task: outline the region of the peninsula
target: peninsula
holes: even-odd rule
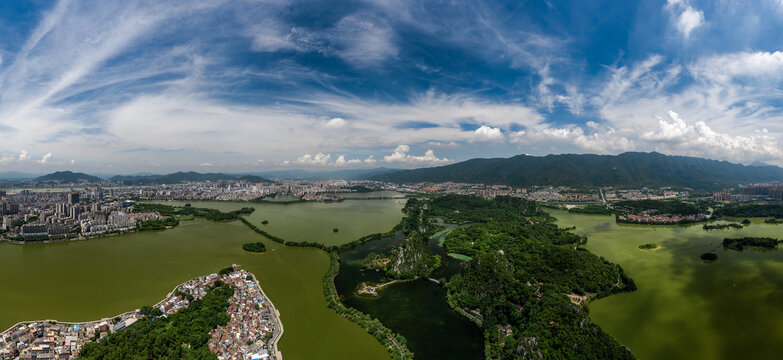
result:
[[[143,357],[154,358],[168,357],[175,354],[190,357],[222,359],[237,358],[281,360],[282,356],[277,345],[283,333],[283,326],[278,311],[263,291],[255,276],[235,265],[220,272],[192,279],[175,287],[164,299],[152,306],[147,306],[111,317],[89,322],[62,322],[51,320],[31,321],[18,323],[0,334],[0,359],[28,359],[57,358],[62,359],[111,357],[131,350]],[[155,343],[164,334],[169,337],[173,336],[182,338],[165,346],[145,347],[144,344]]]

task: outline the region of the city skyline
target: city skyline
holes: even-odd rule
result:
[[[477,157],[506,157],[519,154],[580,153],[616,154],[628,151],[654,151],[750,164],[756,162],[783,166],[783,120],[779,96],[783,79],[783,36],[776,31],[783,24],[783,1],[767,0],[748,4],[679,0],[667,1],[517,4],[512,2],[455,2],[447,4],[375,0],[332,3],[286,0],[254,1],[193,1],[185,5],[172,1],[110,1],[92,5],[63,0],[0,4],[0,158],[0,172],[48,173],[58,170],[126,174],[141,172],[166,173],[181,170],[231,173],[291,169],[407,168],[442,165]]]

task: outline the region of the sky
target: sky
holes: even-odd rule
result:
[[[506,157],[520,154],[581,153],[616,154],[628,151],[653,151],[745,163],[783,164],[783,0],[535,1],[428,1],[384,0],[330,1],[267,0],[131,0],[88,2],[73,0],[0,1],[0,171],[39,173],[61,170],[124,174],[189,170],[204,172],[248,172],[284,169],[407,168],[442,165],[477,157]]]

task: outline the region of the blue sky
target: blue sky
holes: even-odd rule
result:
[[[434,166],[477,157],[511,156],[516,154],[583,153],[615,154],[627,151],[655,151],[747,163],[759,161],[783,166],[783,100],[783,0],[730,1],[433,1],[375,0],[334,2],[281,0],[139,1],[90,1],[1,1],[0,13],[0,171],[42,172],[63,169],[113,173],[184,171],[256,171],[291,168],[317,169]]]

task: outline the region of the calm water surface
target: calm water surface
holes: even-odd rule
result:
[[[783,238],[783,225],[762,224],[759,220],[742,230],[704,231],[699,224],[685,227],[665,226],[617,225],[612,216],[573,215],[562,212],[551,212],[559,219],[558,224],[565,227],[576,226],[575,232],[589,236],[587,247],[593,252],[621,265],[639,286],[636,292],[611,296],[591,303],[589,307],[591,319],[621,342],[629,346],[639,359],[778,359],[783,353],[783,249],[770,251],[746,250],[742,252],[724,250],[719,246],[724,237],[763,236]],[[698,256],[715,248],[719,258],[715,263],[704,263]],[[655,251],[637,249],[639,245],[652,242],[664,247]]]
[[[333,203],[315,202],[303,202],[287,204],[204,201],[180,201],[160,202],[165,204],[182,205],[189,203],[196,207],[205,207],[228,211],[246,207],[253,207],[257,210],[246,217],[251,221],[269,233],[289,241],[299,241],[318,242],[328,245],[337,245],[350,242],[369,234],[389,231],[401,221],[403,215],[401,211],[405,204],[406,199],[386,199],[382,200],[348,200]],[[269,221],[267,225],[260,224],[264,220]],[[334,228],[339,229],[335,234]]]
[[[76,242],[25,246],[0,244],[0,272],[4,275],[0,285],[0,328],[4,329],[22,320],[55,319],[66,321],[87,321],[117,314],[159,301],[177,284],[194,277],[214,272],[233,263],[240,264],[258,277],[265,291],[280,310],[286,331],[279,345],[286,359],[389,359],[388,353],[379,343],[362,329],[328,309],[323,296],[322,279],[328,268],[328,255],[319,249],[287,247],[261,238],[240,222],[222,223],[196,220],[182,223],[179,227],[165,231],[147,232]],[[256,214],[251,220],[260,226],[261,213],[272,222],[287,219],[288,226],[297,228],[286,234],[302,236],[301,240],[323,239],[321,228],[311,226],[312,222],[293,220],[311,218],[315,220],[329,212],[329,232],[335,224],[362,235],[387,231],[400,220],[402,205],[392,200],[366,200],[358,202],[352,213],[344,204],[314,204],[312,214],[301,208],[276,205]],[[243,243],[262,240],[269,250],[262,254],[247,253],[240,249]],[[239,208],[248,204],[242,203],[214,203],[226,208]],[[346,236],[331,238],[336,242],[345,242]],[[375,206],[370,202],[392,202]],[[336,206],[332,212],[327,209],[330,205]],[[295,212],[287,217],[286,210]],[[363,212],[374,213],[371,217]]]
[[[335,284],[345,304],[368,314],[378,319],[391,329],[406,337],[409,347],[418,359],[462,359],[471,360],[483,358],[483,335],[480,328],[450,309],[446,301],[446,290],[432,281],[423,279],[392,285],[381,290],[379,297],[374,298],[356,295],[355,290],[360,282],[379,282],[384,276],[383,272],[361,269],[361,262],[370,252],[381,253],[389,250],[404,238],[401,232],[397,236],[367,243],[350,250],[341,253],[341,265],[340,272],[335,280]],[[461,261],[447,257],[436,240],[430,240],[430,250],[440,255],[443,260],[441,269],[433,274],[434,278],[449,277],[462,269]]]

